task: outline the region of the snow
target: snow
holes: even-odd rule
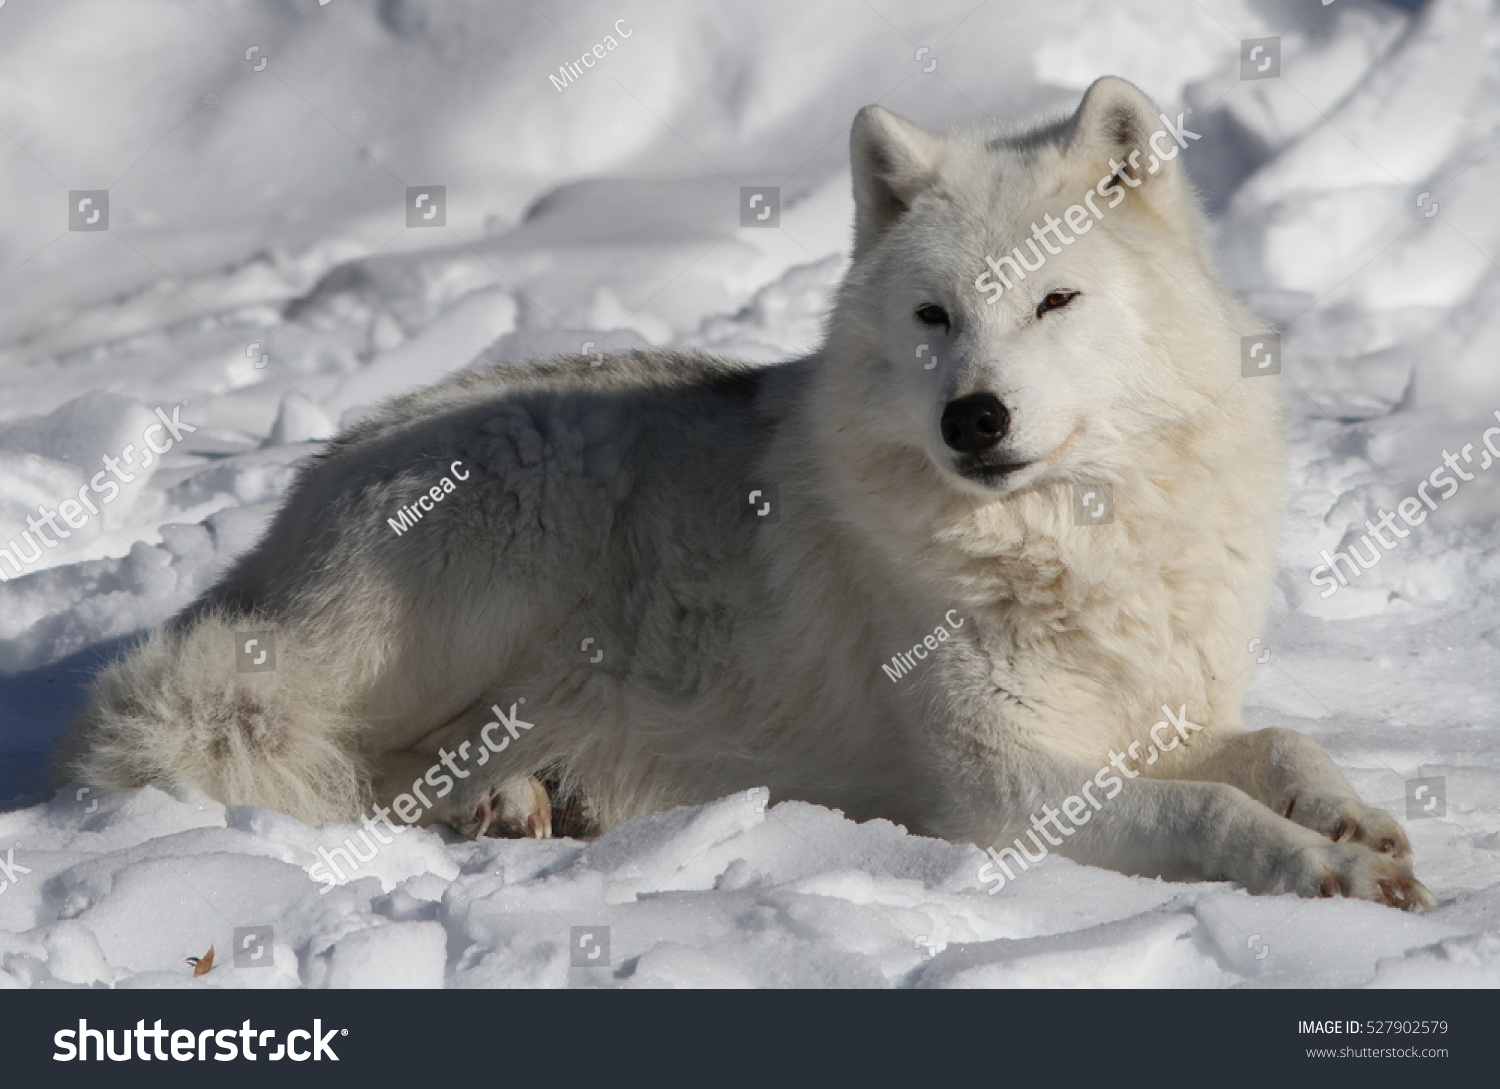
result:
[[[1500,12],[1482,0],[1436,0],[1417,13],[1371,1],[1291,7],[1245,0],[1166,5],[1148,0],[1062,0],[1046,5],[825,3],[492,5],[480,1],[72,3],[0,5],[0,165],[8,208],[0,228],[0,548],[41,502],[55,506],[174,405],[195,428],[0,595],[0,986],[398,987],[921,986],[1495,986],[1500,983],[1500,545],[1500,469],[1478,471],[1370,569],[1326,599],[1307,577],[1321,550],[1345,549],[1468,442],[1478,452],[1500,406],[1500,219],[1486,190],[1500,133]],[[1418,917],[1359,902],[1250,896],[1231,886],[1136,879],[1050,857],[991,896],[977,880],[981,852],[754,791],[624,824],[594,842],[462,841],[447,831],[404,830],[334,889],[307,874],[326,852],[361,842],[356,826],[308,827],[278,814],[152,788],[112,797],[45,785],[44,755],[79,703],[91,669],[194,597],[260,532],[300,461],[381,397],[441,378],[471,362],[650,345],[703,348],[767,361],[811,348],[846,260],[851,217],[845,138],[854,109],[875,99],[926,124],[1066,108],[1103,72],[1130,77],[1205,136],[1184,158],[1204,192],[1227,278],[1281,330],[1292,459],[1279,589],[1263,644],[1247,651],[1249,725],[1302,729],[1325,746],[1365,798],[1403,819],[1438,908]],[[72,233],[62,215],[68,189],[110,188],[110,230]],[[1239,81],[1240,38],[1282,36],[1282,79]],[[446,185],[446,228],[404,228],[405,187]],[[739,186],[780,186],[780,230],[739,227]],[[562,92],[546,79],[623,21],[631,36]],[[1413,779],[1441,780],[1442,814],[1407,819]],[[216,967],[195,980],[184,961],[213,945]],[[588,949],[609,968],[572,965]]]

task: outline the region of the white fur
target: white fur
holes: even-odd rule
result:
[[[223,801],[267,805],[309,820],[352,817],[460,743],[518,699],[533,728],[457,787],[435,818],[456,822],[543,770],[583,796],[598,826],[755,786],[980,846],[1007,843],[1149,731],[1165,703],[1206,728],[1124,786],[1057,850],[1080,860],[1140,874],[1237,880],[1254,891],[1352,895],[1415,907],[1431,899],[1410,874],[1407,841],[1390,817],[1362,805],[1317,745],[1290,731],[1245,732],[1239,712],[1273,567],[1280,498],[1279,418],[1274,381],[1240,378],[1240,337],[1262,329],[1217,283],[1179,156],[993,306],[974,285],[986,258],[1022,242],[1047,211],[1057,215],[1159,127],[1154,107],[1129,83],[1102,79],[1072,117],[1017,134],[924,131],[874,106],[860,112],[852,136],[857,214],[855,256],[819,353],[763,371],[684,354],[632,353],[605,361],[483,367],[388,404],[305,470],[266,537],[200,601],[103,676],[62,755],[64,773],[104,788],[188,779]],[[939,433],[944,405],[976,391],[998,395],[1012,420],[998,455],[1027,466],[994,480],[965,474]],[[471,476],[410,531],[396,536],[385,520],[444,475],[456,459]],[[898,684],[879,669],[952,612],[965,623]],[[234,632],[275,632],[277,672],[236,673]],[[1113,486],[1113,523],[1074,525],[1071,486],[1080,482]],[[776,522],[743,517],[747,486],[770,483],[780,491]],[[1080,293],[1069,305],[1037,317],[1038,301],[1062,289]],[[926,302],[952,317],[946,332],[913,317]]]

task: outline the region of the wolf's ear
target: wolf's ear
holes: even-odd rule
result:
[[[854,255],[856,259],[904,212],[915,197],[932,183],[936,176],[936,166],[943,139],[877,105],[869,105],[860,110],[853,123],[851,134],[851,162],[856,213]]]
[[[1115,173],[1113,184],[1124,190],[1126,202],[1142,202],[1177,227],[1190,223],[1191,197],[1186,175],[1178,159],[1181,148],[1151,100],[1133,84],[1117,77],[1108,76],[1097,79],[1088,89],[1069,126],[1065,153],[1084,167],[1091,179],[1104,179]],[[1111,193],[1111,206],[1119,201]]]

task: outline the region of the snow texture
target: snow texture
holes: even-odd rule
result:
[[[1045,5],[859,2],[493,4],[478,0],[14,1],[0,11],[0,548],[42,504],[55,506],[174,407],[196,428],[0,592],[0,986],[396,987],[887,986],[1500,986],[1500,470],[1475,467],[1500,404],[1500,206],[1489,195],[1500,138],[1500,11],[1483,0],[1435,0],[1417,12],[1372,2],[1057,0]],[[874,100],[926,124],[1067,109],[1104,72],[1130,78],[1203,135],[1184,160],[1204,194],[1227,278],[1280,329],[1293,458],[1281,575],[1264,643],[1247,648],[1249,725],[1295,727],[1322,742],[1365,799],[1403,818],[1438,908],[1419,917],[1360,902],[1249,896],[1228,884],[1164,884],[1049,858],[990,896],[976,879],[982,853],[794,801],[767,808],[764,790],[630,822],[594,842],[463,841],[440,831],[406,831],[331,891],[305,871],[357,832],[152,788],[112,797],[46,787],[44,755],[79,703],[90,669],[191,600],[261,530],[300,461],[377,399],[461,369],[489,343],[506,359],[637,345],[694,346],[768,361],[811,348],[846,260],[852,215],[845,139],[855,109]],[[1324,599],[1308,578],[1322,550],[1347,549],[1467,443],[1471,479],[1359,577]],[[780,186],[780,229],[739,227],[739,186]],[[68,230],[68,191],[108,189],[108,231]],[[1280,36],[1281,77],[1241,80],[1241,40]],[[444,227],[406,227],[407,186],[445,185]],[[605,56],[560,90],[548,77],[598,44]],[[183,960],[214,945],[217,966],[196,980]]]

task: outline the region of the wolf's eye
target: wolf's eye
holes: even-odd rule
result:
[[[946,327],[951,325],[948,313],[941,307],[934,304],[924,304],[917,309],[915,313],[917,320],[926,325],[933,326],[941,325]]]
[[[1080,293],[1072,290],[1062,290],[1049,293],[1039,304],[1036,311],[1036,315],[1039,320],[1046,312],[1064,307],[1070,303]]]

